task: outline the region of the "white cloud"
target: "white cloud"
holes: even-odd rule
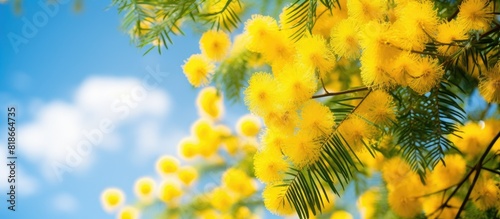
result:
[[[19,189],[17,190],[21,196],[29,196],[34,194],[38,191],[39,187],[39,182],[34,178],[26,174],[24,170],[18,167],[16,178],[17,186],[15,186]]]
[[[65,193],[60,193],[62,194],[58,194],[52,199],[51,203],[53,209],[58,212],[69,213],[75,212],[78,208],[78,203],[77,199],[73,196],[69,194]]]
[[[118,149],[126,133],[122,133],[122,128],[131,125],[135,127],[145,121],[150,121],[142,126],[152,131],[150,133],[142,131],[138,137],[144,139],[143,134],[152,139],[147,145],[153,149],[147,151],[154,151],[155,146],[158,142],[160,132],[153,130],[160,128],[159,124],[166,116],[170,107],[169,98],[166,93],[158,89],[147,90],[140,80],[132,78],[100,77],[91,77],[82,83],[76,90],[73,100],[69,102],[53,101],[46,103],[36,103],[31,105],[36,107],[34,118],[31,122],[19,126],[19,152],[41,167],[41,172],[51,181],[59,179],[60,173],[79,171],[86,169],[90,166],[95,152],[102,149]]]

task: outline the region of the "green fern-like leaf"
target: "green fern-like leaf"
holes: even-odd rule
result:
[[[398,119],[399,123],[395,131],[399,138],[398,143],[401,147],[402,154],[413,170],[419,174],[422,180],[424,180],[426,171],[430,168],[433,168],[443,157],[445,153],[454,147],[453,144],[447,137],[458,130],[457,124],[461,124],[465,119],[465,113],[459,104],[461,100],[458,96],[449,90],[450,84],[446,82],[442,83],[425,95],[420,95],[408,88],[401,88],[397,91],[396,95],[400,102],[399,110],[400,114]]]
[[[211,28],[214,28],[218,30],[221,29],[229,30],[236,29],[241,21],[236,11],[235,5],[231,3],[236,3],[237,5],[236,7],[241,7],[241,2],[238,0],[227,0],[221,9],[217,11],[209,13],[201,14],[200,13],[200,17],[205,18],[211,23]],[[224,3],[220,0],[214,3]]]
[[[227,99],[228,100],[233,103],[236,102],[241,101],[241,92],[244,88],[246,86],[246,82],[250,73],[250,69],[248,65],[248,60],[254,56],[258,56],[258,54],[246,50],[239,54],[224,60],[221,64],[216,70],[214,77],[214,80],[218,90],[222,91]]]
[[[291,37],[294,41],[298,41],[307,33],[311,33],[316,21],[317,16],[316,10],[318,6],[318,3],[325,5],[330,12],[332,8],[341,6],[338,0],[322,0],[318,2],[317,0],[297,0],[289,6],[287,20],[283,21],[290,24],[294,24],[290,29],[294,30]]]

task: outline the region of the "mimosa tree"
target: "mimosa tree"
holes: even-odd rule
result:
[[[204,177],[200,176],[199,187],[185,187],[172,181],[185,182],[174,158],[165,163],[159,162],[159,175],[178,174],[178,179],[165,178],[154,201],[166,203],[160,216],[234,217],[238,218],[257,217],[252,211],[262,205],[274,214],[281,215],[297,214],[301,218],[323,217],[344,218],[350,214],[332,207],[335,197],[343,197],[346,186],[355,185],[358,198],[357,204],[363,218],[403,217],[408,218],[499,217],[500,201],[500,127],[498,104],[500,100],[500,24],[495,17],[498,13],[497,1],[481,0],[446,1],[414,0],[303,0],[289,1],[199,0],[113,0],[114,4],[124,16],[123,25],[137,46],[166,53],[173,37],[188,29],[202,30],[199,42],[200,53],[187,57],[184,65],[179,67],[193,87],[204,87],[197,102],[202,120],[195,122],[190,137],[178,145],[182,155],[205,157],[195,161],[198,171],[209,175],[223,172],[218,186],[203,192],[192,201],[183,200],[183,194],[202,186]],[[246,104],[252,116],[242,118],[236,134],[218,122],[223,97],[232,102]],[[110,204],[121,195],[115,195],[103,193],[104,203]],[[147,211],[149,205],[139,204],[135,207]],[[261,130],[257,117],[261,118],[264,125]],[[264,187],[257,186],[257,178]],[[226,147],[225,153],[218,147]]]

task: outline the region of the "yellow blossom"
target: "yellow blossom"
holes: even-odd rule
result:
[[[393,190],[389,190],[388,201],[389,205],[394,212],[401,217],[406,218],[413,218],[419,214],[422,210],[422,204],[420,199],[415,195],[412,187],[407,185],[399,185]]]
[[[229,36],[226,32],[210,30],[202,34],[200,41],[200,49],[205,56],[213,61],[221,61],[227,54],[229,50],[231,44]]]
[[[184,166],[186,167],[181,167],[178,172],[178,178],[186,185],[191,185],[198,177],[198,173],[196,169],[194,167],[190,166]]]
[[[415,68],[415,71],[411,72],[408,84],[410,88],[420,94],[424,94],[428,92],[439,83],[444,73],[444,69],[442,67],[439,63],[437,59],[426,57],[428,58],[421,58],[418,64]]]
[[[117,215],[117,219],[138,219],[139,217],[139,210],[136,208],[131,206],[127,206],[123,208],[122,208]]]
[[[116,210],[119,207],[125,202],[125,196],[122,190],[115,188],[106,188],[101,194],[101,203],[104,209],[105,210],[109,212]]]
[[[186,137],[181,140],[178,145],[179,154],[184,158],[189,159],[199,154],[199,145],[195,138],[190,137]]]
[[[360,27],[359,23],[355,20],[351,18],[352,19],[347,19],[339,22],[339,24],[335,27],[333,29],[331,33],[331,38],[330,43],[333,50],[338,56],[344,57],[348,59],[354,59],[360,56],[361,49],[359,44],[358,33],[360,31]]]
[[[457,21],[465,26],[467,31],[469,29],[476,30],[480,30],[484,31],[489,29],[489,25],[493,20],[494,16],[492,13],[494,10],[492,1],[487,0],[465,0],[460,4],[459,11],[457,17]]]
[[[373,0],[375,1],[367,0],[348,0],[347,3],[348,13],[350,18],[357,20],[364,23],[368,22],[372,20],[382,20],[383,16],[386,6],[386,1],[382,0]]]
[[[164,181],[159,187],[159,189],[158,198],[162,201],[166,203],[170,203],[175,199],[181,196],[183,192],[180,188],[179,185],[171,181]]]
[[[146,202],[150,202],[153,199],[155,192],[156,183],[152,178],[148,177],[143,177],[136,180],[136,181],[134,185],[134,192],[137,197],[141,200]]]
[[[285,198],[286,187],[276,186],[270,184],[265,187],[262,195],[264,200],[264,204],[266,208],[274,214],[283,216],[288,215],[290,215],[295,212],[293,207],[286,197]],[[282,183],[277,183],[274,185],[278,185]]]
[[[431,174],[430,180],[438,186],[434,189],[438,191],[438,188],[444,189],[448,187],[452,186],[458,183],[463,177],[465,173],[466,169],[466,162],[461,155],[457,154],[450,155],[446,155],[443,159],[444,163],[440,162],[437,164]]]
[[[277,33],[279,30],[278,24],[274,18],[268,16],[256,15],[252,15],[251,19],[245,22],[245,32],[247,32],[249,40],[247,47],[250,51],[259,52],[264,51],[267,47],[273,43],[271,39],[273,35]]]
[[[253,74],[249,81],[249,86],[244,90],[245,98],[245,102],[251,111],[258,115],[263,115],[267,112],[271,111],[276,100],[277,96],[275,91],[278,86],[277,82],[271,74],[263,72],[259,72]]]
[[[292,137],[288,138],[284,148],[284,153],[292,162],[296,167],[301,168],[305,166],[309,165],[318,160],[321,154],[321,143],[314,139],[314,136],[310,135],[300,130],[297,134]]]
[[[393,101],[393,97],[389,94],[384,91],[380,90],[375,90],[370,93],[359,106],[356,112],[366,119],[370,121],[374,124],[381,125],[389,125],[396,121],[396,111],[395,104]]]
[[[256,190],[255,184],[254,183],[252,179],[243,171],[239,169],[233,168],[229,168],[231,169],[226,170],[223,175],[222,178],[222,184],[228,188],[232,191],[244,197],[247,197],[253,194]]]
[[[374,126],[369,124],[364,120],[360,118],[356,117],[350,117],[342,122],[339,127],[338,130],[342,135],[349,145],[353,150],[358,151],[364,148],[363,140],[373,137],[377,131]]]
[[[294,64],[289,65],[283,68],[282,73],[279,73],[279,77],[276,77],[279,85],[282,90],[281,92],[284,96],[283,98],[287,100],[286,102],[291,108],[295,108],[311,98],[317,89],[317,79],[314,70],[311,68],[306,68],[300,65]]]
[[[334,212],[333,213],[330,217],[330,219],[353,219],[353,216],[348,212],[343,210],[339,210]]]
[[[265,147],[264,149],[257,152],[254,156],[254,164],[255,174],[257,178],[261,181],[265,183],[271,183],[282,180],[284,176],[285,171],[287,171],[289,166],[287,161],[283,157],[280,151],[275,148],[269,147]]]
[[[471,195],[471,199],[477,208],[484,211],[490,208],[500,206],[500,186],[499,182],[493,179],[484,177],[484,178],[479,179],[472,191]]]
[[[238,133],[244,136],[251,137],[253,137],[257,135],[260,131],[261,127],[261,123],[258,117],[254,116],[254,115],[249,114],[240,118],[237,123],[236,128]]]
[[[479,85],[479,89],[480,93],[487,102],[492,103],[500,103],[500,63],[497,63],[492,69],[492,70],[486,73],[481,79]]]
[[[183,71],[189,82],[189,83],[195,87],[199,87],[205,85],[209,83],[211,79],[211,75],[213,74],[215,69],[215,65],[208,60],[207,58],[200,54],[194,54],[187,59],[182,67]]]
[[[222,187],[218,187],[214,189],[213,189],[211,193],[210,194],[210,202],[213,207],[218,210],[222,211],[226,211],[232,206],[235,201],[235,197],[232,196],[228,190]]]
[[[326,40],[321,36],[315,35],[308,35],[310,36],[305,36],[298,42],[296,47],[300,63],[304,64],[306,68],[310,68],[317,69],[322,77],[324,77],[328,71],[332,70],[334,66],[334,58],[333,54],[326,44]]]
[[[179,167],[179,160],[176,158],[172,156],[167,156],[167,155],[159,158],[156,163],[156,168],[157,172],[161,175],[165,175],[173,173],[177,171]]]
[[[198,109],[198,112],[200,116],[216,120],[220,119],[222,117],[224,110],[222,93],[218,92],[215,87],[205,87],[200,91],[196,100],[196,104]]]
[[[455,20],[448,22],[444,22],[438,25],[436,40],[441,43],[450,44],[452,45],[443,45],[438,47],[438,53],[445,55],[451,55],[455,53],[459,50],[458,46],[454,45],[456,40],[462,40],[466,39],[466,32],[464,27],[460,23]]]
[[[328,38],[333,28],[337,25],[343,20],[347,19],[348,15],[347,0],[339,0],[338,2],[340,6],[337,6],[336,3],[334,5],[336,6],[329,9],[324,5],[322,3],[318,3],[318,5],[316,8],[316,18],[315,23],[311,32],[315,35],[320,35],[324,37],[324,38]]]
[[[459,128],[458,132],[456,134],[461,137],[458,137],[454,135],[450,135],[450,139],[454,144],[465,156],[469,160],[470,160],[476,157],[481,153],[482,153],[489,143],[490,139],[483,138],[482,136],[485,132],[481,126],[477,123],[469,122]]]
[[[360,195],[357,201],[357,206],[363,219],[368,219],[373,218],[374,214],[375,214],[376,206],[380,201],[380,193],[376,188],[372,188],[362,193],[364,194]]]
[[[286,142],[286,140],[287,136],[283,134],[276,130],[267,128],[261,138],[262,146],[265,148],[273,148],[273,150],[279,151],[281,152]]]
[[[315,100],[308,100],[304,105],[301,111],[301,117],[300,126],[301,130],[310,134],[313,136],[321,136],[326,137],[330,135],[333,131],[333,127],[335,124],[335,118],[333,114],[328,107]]]

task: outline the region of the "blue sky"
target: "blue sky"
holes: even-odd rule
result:
[[[18,144],[17,152],[18,158],[18,193],[15,213],[6,212],[5,195],[0,195],[0,218],[115,218],[101,210],[99,196],[104,187],[115,186],[124,189],[130,201],[133,181],[141,176],[154,174],[153,163],[162,153],[175,153],[177,141],[188,133],[190,125],[198,116],[194,103],[197,93],[187,82],[180,67],[185,59],[194,53],[198,53],[198,35],[187,32],[185,36],[176,38],[173,46],[161,56],[154,51],[144,56],[144,51],[131,44],[128,35],[119,29],[121,17],[115,8],[108,8],[110,1],[85,0],[82,13],[73,12],[73,2],[59,5],[59,9],[52,16],[45,14],[47,20],[39,13],[46,13],[37,1],[23,1],[22,14],[15,15],[11,4],[0,4],[0,106],[1,122],[5,123],[7,105],[17,107]],[[59,179],[54,172],[55,163],[64,161],[83,139],[82,133],[96,131],[103,120],[110,121],[116,126],[112,133],[104,133],[101,141],[68,172],[64,172]],[[135,101],[138,107],[128,107],[129,114],[121,118],[114,113],[112,104],[141,86],[152,68],[168,75],[155,87],[146,92],[145,98]],[[226,106],[226,121],[231,125],[241,115],[247,113],[243,105]],[[0,162],[5,163],[6,125],[2,123]],[[12,33],[25,38],[25,43],[13,46],[8,36]],[[37,32],[26,38],[23,30],[27,24],[26,20],[34,25]],[[0,176],[1,194],[6,194],[5,169],[1,168]],[[33,23],[37,18],[39,26]]]

